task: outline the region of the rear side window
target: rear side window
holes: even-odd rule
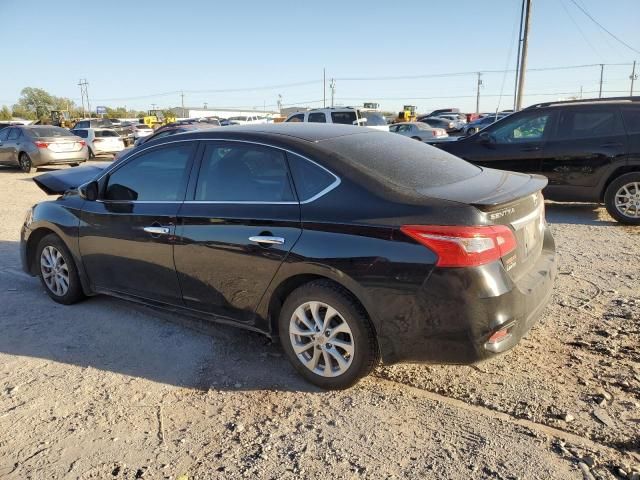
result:
[[[81,121],[77,123],[75,127],[78,128],[89,128],[89,121]]]
[[[348,111],[346,112],[332,112],[331,115],[332,122],[337,124],[341,124],[354,125],[357,119],[355,111]]]
[[[290,181],[284,152],[276,149],[247,144],[210,144],[206,149],[198,177],[195,197],[195,201],[250,202],[286,202],[295,201]]]
[[[9,141],[18,139],[19,138],[21,133],[19,129],[15,128],[11,128],[8,135],[8,139]]]
[[[189,173],[189,160],[192,150],[192,145],[184,144],[163,147],[140,155],[116,170],[109,177],[105,192],[105,199],[115,201],[182,201]]]
[[[640,107],[636,107],[632,108],[623,108],[622,113],[626,129],[629,134],[636,134],[640,133]]]
[[[73,130],[72,133],[82,138],[88,138],[88,131],[86,130]]]
[[[308,122],[313,123],[326,123],[326,117],[324,113],[320,112],[313,112],[315,113],[310,113],[308,117]]]
[[[294,115],[287,120],[287,122],[304,122],[304,114],[298,114]]]
[[[287,153],[289,164],[292,173],[296,191],[301,202],[308,201],[320,194],[337,181],[336,177],[324,168],[304,158],[292,153]]]
[[[590,138],[624,134],[622,125],[617,110],[577,110],[568,109],[561,113],[560,118],[557,137],[560,139],[571,139]]]

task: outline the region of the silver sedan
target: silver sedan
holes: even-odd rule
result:
[[[25,172],[32,172],[36,167],[54,164],[66,164],[77,165],[88,160],[89,154],[86,142],[79,137],[72,134],[69,130],[60,127],[41,125],[36,126],[13,126],[0,130],[0,164],[18,166]]]
[[[427,124],[419,122],[403,122],[394,124],[389,127],[389,131],[403,135],[424,142],[426,141],[431,142],[447,138],[449,137],[445,129],[433,127]]]

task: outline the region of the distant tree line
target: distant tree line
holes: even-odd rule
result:
[[[55,96],[40,88],[26,87],[21,92],[19,100],[11,107],[4,105],[0,109],[0,120],[10,120],[13,118],[21,118],[29,120],[40,120],[47,119],[50,115],[51,110],[68,110],[71,118],[81,118],[83,115],[82,107],[77,105],[74,101],[68,98]],[[124,107],[117,107],[115,108],[107,107],[106,117],[115,118],[143,118],[148,112],[128,109]],[[97,115],[85,110],[84,114],[88,117]],[[93,107],[95,113],[95,104]]]

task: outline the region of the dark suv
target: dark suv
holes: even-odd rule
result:
[[[544,192],[546,198],[558,201],[604,202],[609,213],[618,221],[630,224],[640,224],[640,97],[616,98],[543,103],[534,105],[494,123],[476,134],[458,141],[438,144],[438,147],[473,163],[494,168],[545,175],[550,181]]]

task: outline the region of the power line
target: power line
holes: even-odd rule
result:
[[[565,0],[560,0],[561,6],[576,28],[585,42],[594,52],[600,59],[604,59],[600,53],[594,46],[589,39],[585,34],[571,14],[565,3]]]
[[[606,28],[601,24],[593,17],[588,13],[589,12],[574,0],[569,0],[580,10],[592,21],[599,27],[617,41],[629,49],[635,52],[640,54],[640,50],[635,49],[627,43],[622,40]]]

